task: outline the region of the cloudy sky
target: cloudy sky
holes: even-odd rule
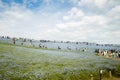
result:
[[[24,37],[36,39],[58,40],[61,41],[61,40],[66,41],[75,41],[86,42],[86,41],[90,42],[105,43],[116,44],[120,44],[120,0],[0,0],[0,36],[5,35],[3,36],[20,37]]]

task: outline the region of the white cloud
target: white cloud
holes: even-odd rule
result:
[[[118,24],[116,24],[116,20],[112,18],[111,18],[113,22],[112,26],[110,26],[111,22],[110,24],[110,16],[100,15],[95,14],[87,15],[84,13],[83,12],[83,11],[77,8],[73,7],[70,11],[68,11],[67,15],[63,16],[63,22],[62,22],[58,24],[57,23],[57,28],[61,31],[57,34],[63,35],[65,37],[66,37],[71,40],[84,41],[96,42],[101,43],[118,43],[120,41],[118,36],[120,31],[120,29],[118,29]],[[74,14],[73,16],[69,15],[72,14],[74,12],[76,13],[80,11],[85,15],[83,15],[80,17],[75,17],[78,15]],[[110,12],[110,14],[112,10],[112,13],[117,14],[119,11],[118,5],[116,9],[116,7],[111,10]],[[114,28],[115,25],[116,27],[116,29],[114,29],[114,31],[109,30]],[[116,31],[117,28],[118,32],[116,32]],[[62,33],[60,34],[60,32],[64,32]],[[114,35],[114,39],[113,37]],[[119,24],[119,21],[118,22]]]
[[[120,31],[120,26],[119,28],[120,22],[120,4],[118,7],[118,5],[114,7],[109,11],[107,13],[108,20],[109,24],[108,22],[109,30],[111,31],[115,31],[113,32],[118,31]]]
[[[94,0],[94,4],[98,7],[100,8],[104,8],[105,5],[106,7],[108,0]]]
[[[108,7],[115,6],[120,4],[120,1],[118,0],[69,0],[70,2],[78,6],[81,6],[93,8],[103,8],[104,9]]]
[[[99,8],[103,8],[105,5],[106,7],[106,5],[108,1],[109,0],[70,0],[70,2],[71,2],[78,5],[79,6],[87,6],[88,7],[95,6]]]
[[[108,16],[110,16],[113,20],[113,18],[116,19],[120,20],[120,5],[118,6],[116,6],[113,8],[108,12]]]
[[[27,8],[26,9],[25,2],[23,6],[18,5],[14,3],[11,7],[5,6],[3,5],[0,1],[0,4],[2,4],[0,7],[4,8],[5,10],[1,12],[0,13],[0,35],[6,35],[14,37],[25,37],[37,39],[42,39],[59,40],[63,40],[68,41],[66,40],[75,41],[85,41],[103,43],[119,43],[120,41],[120,36],[119,38],[120,30],[119,26],[120,24],[120,5],[118,5],[118,3],[113,2],[113,0],[107,1],[109,0],[100,0],[102,1],[97,0],[71,0],[71,2],[73,1],[74,4],[78,4],[74,6],[70,9],[71,10],[61,12],[60,10],[57,11],[53,13],[52,11],[50,12],[46,9],[45,10],[40,8],[36,9],[39,11],[33,11]],[[104,12],[104,10],[103,7],[107,7],[105,8],[106,11],[104,13],[102,12],[98,14],[96,12],[97,10],[102,8]],[[33,0],[33,2],[36,2],[38,0]],[[91,8],[95,10],[91,12]],[[48,1],[46,0],[47,3],[52,0],[50,0]],[[109,9],[107,6],[109,5],[110,5]],[[44,8],[47,8],[50,6],[48,6]],[[79,7],[78,5],[79,2]],[[85,8],[88,7],[90,8]],[[91,6],[92,4],[92,8]]]
[[[70,11],[68,11],[67,15],[63,17],[64,20],[68,20],[72,19],[70,20],[75,19],[73,20],[77,19],[76,20],[82,17],[83,15],[84,17],[84,12],[83,11],[78,9],[77,7],[73,7]]]
[[[54,24],[59,20],[55,20],[59,17],[58,16],[62,15],[59,13],[53,13],[56,14],[51,16],[51,13],[47,13],[43,12],[45,13],[38,12],[36,13],[24,7],[22,7],[18,5],[14,6],[16,5],[13,6],[8,9],[10,10],[6,10],[2,12],[0,12],[0,35],[6,35],[14,37],[22,37],[33,38],[38,39],[42,38],[47,39],[48,37],[44,35],[52,36],[48,34],[51,33],[48,31],[54,28]]]

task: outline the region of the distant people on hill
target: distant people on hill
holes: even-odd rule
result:
[[[21,38],[21,37],[18,39],[22,40],[21,45],[22,45],[26,42],[26,38]]]
[[[95,49],[95,53],[100,53],[100,50],[99,49]]]
[[[114,49],[108,50],[104,50],[96,49],[95,52],[100,56],[102,56],[114,58],[120,58],[120,51],[118,50],[112,50]]]
[[[39,47],[40,49],[42,47],[40,42]]]
[[[86,52],[88,50],[85,48],[81,51]]]
[[[0,37],[3,38],[4,38],[4,36]]]
[[[26,38],[25,39],[24,37],[23,42],[26,42]]]
[[[118,57],[119,59],[120,57],[120,52],[119,50]]]
[[[8,37],[7,35],[7,39],[10,39],[9,35]]]
[[[32,40],[30,38],[30,43],[32,43]]]
[[[78,42],[75,43],[78,44]]]
[[[58,49],[60,50],[61,49],[58,45]]]
[[[46,48],[47,50],[47,46],[43,45],[40,43],[39,46],[39,48]]]
[[[107,50],[104,50],[102,54],[104,55],[102,56],[106,56],[107,54]]]
[[[45,48],[45,45],[43,45],[42,48]]]
[[[66,47],[68,48],[66,49],[71,51],[71,48],[70,47]]]
[[[30,41],[31,45],[33,45],[31,38]]]
[[[16,38],[13,38],[13,44],[17,43],[16,42]]]

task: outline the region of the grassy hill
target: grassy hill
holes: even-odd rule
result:
[[[108,59],[101,57],[97,56],[94,54],[86,52],[80,52],[64,51],[60,50],[42,49],[38,49],[25,47],[8,44],[6,44],[0,43],[0,80],[6,80],[4,79],[11,80],[89,80],[90,78],[90,74],[93,74],[95,80],[99,80],[99,69],[104,69],[103,77],[108,77],[108,69],[111,70],[118,70],[120,69],[116,67],[119,66],[120,66],[120,60]],[[118,72],[117,74],[115,73],[117,75],[120,73]]]

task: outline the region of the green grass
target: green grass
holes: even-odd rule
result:
[[[112,65],[114,64],[110,62],[114,60],[109,61],[101,57],[95,58],[92,59],[92,58],[83,59],[78,57],[79,58],[73,58],[71,57],[75,55],[79,56],[83,54],[85,55],[88,53],[81,53],[79,54],[74,52],[70,53],[69,52],[64,55],[62,55],[62,53],[67,52],[67,51],[56,50],[44,49],[29,48],[27,47],[18,46],[10,44],[0,44],[0,80],[6,80],[4,79],[13,80],[89,80],[90,76],[90,74],[92,74],[94,75],[96,80],[99,79],[99,71],[98,71],[101,66],[99,67],[95,67],[99,64]],[[41,52],[41,49],[42,51],[46,51],[48,50],[54,52],[58,51],[58,53],[61,52],[61,56],[55,53],[55,54],[50,53],[50,54],[46,52]],[[119,65],[119,62],[117,61],[113,61],[116,62],[114,65],[115,66]],[[105,62],[100,62],[96,60],[100,60]],[[92,56],[95,57],[95,56],[96,55]],[[107,74],[106,72],[105,74]]]

